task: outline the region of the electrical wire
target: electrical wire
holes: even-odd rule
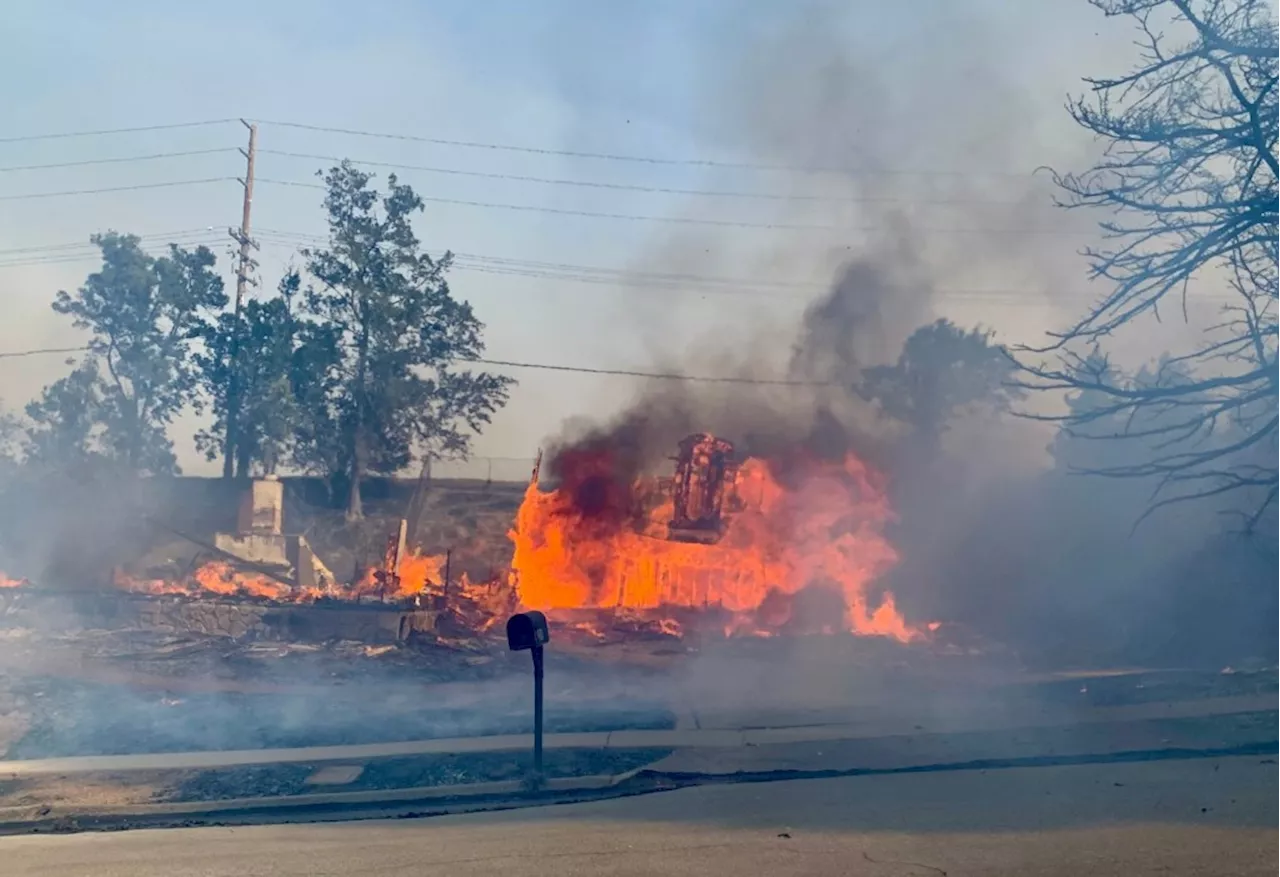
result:
[[[741,296],[754,296],[796,301],[809,301],[810,295],[779,295],[779,291],[794,290],[810,293],[830,288],[830,282],[792,282],[698,275],[632,271],[623,269],[518,259],[455,251],[454,268],[460,271],[493,275],[548,279],[609,286],[636,286],[689,292],[691,287],[699,287],[696,293]],[[1027,301],[1028,296],[1042,296],[1044,291],[1032,289],[959,288],[934,290],[935,295],[943,299],[1012,300],[1018,304],[1041,304],[1037,301]],[[320,235],[261,229],[255,234],[263,235],[264,246],[292,247],[305,244],[324,245],[328,240]],[[1058,294],[1084,298],[1095,293],[1082,291],[1075,293]],[[1203,300],[1208,296],[1196,296]]]
[[[545,370],[600,375],[636,377],[650,379],[698,382],[788,386],[816,386],[824,384],[816,382],[758,379],[734,377],[687,375],[630,370],[583,367],[517,361],[476,358],[476,359],[455,360],[454,364],[474,363],[493,366]],[[83,352],[92,349],[87,346],[60,348],[38,348],[26,350],[0,352],[0,359],[19,358],[38,355]]]
[[[51,348],[40,348],[17,351],[0,351],[0,359],[16,358],[20,358],[37,355],[52,354],[59,354],[88,351],[90,348],[86,346],[79,347]]]
[[[830,385],[826,382],[759,379],[738,377],[716,376],[701,376],[619,369],[596,368],[486,359],[476,359],[464,361],[494,366],[544,370],[600,375],[636,377],[647,379],[669,380],[711,383],[724,383],[781,386],[819,386]]]
[[[234,118],[208,120],[110,129],[88,130],[4,137],[0,138],[0,143],[11,143],[110,135],[213,126],[239,121]]]
[[[543,213],[557,215],[620,220],[789,231],[820,231],[869,232],[883,229],[880,225],[846,226],[819,224],[762,223],[704,218],[613,213],[549,207],[538,205],[522,205],[426,196],[419,194],[419,198],[425,202],[490,209]],[[936,234],[1029,235],[1094,236],[1097,232],[1075,232],[1067,230],[1026,228],[1022,229],[948,228],[935,228],[919,227],[918,231]],[[320,190],[328,190],[325,185],[258,177],[254,182]]]
[[[237,181],[236,177],[226,176],[200,179],[171,181],[92,189],[85,189],[11,195],[0,195],[0,201],[27,200],[82,195],[102,194],[206,184],[231,181]]]
[[[101,252],[91,244],[83,244],[81,252],[64,252],[4,259],[0,258],[0,269],[33,266],[66,264],[97,261],[101,260]],[[185,247],[203,246],[210,247],[230,240],[224,235],[207,232],[197,234],[167,237],[161,240],[140,245],[139,249],[149,255],[162,255],[168,253],[170,245]]]
[[[536,279],[544,279],[613,287],[637,287],[698,294],[758,297],[804,302],[810,300],[812,293],[829,288],[830,282],[780,281],[678,273],[648,272],[608,267],[523,259],[460,251],[454,253],[456,270],[468,273]],[[40,264],[57,264],[100,259],[97,248],[87,241],[0,251],[0,268]],[[1043,299],[1062,298],[1085,299],[1097,294],[1086,290],[1050,294],[1038,289],[979,288],[937,288],[933,292],[939,299],[1005,302],[1020,305],[1040,305]],[[324,235],[260,228],[255,233],[255,240],[265,247],[293,248],[308,245],[324,246],[328,241]],[[181,245],[216,244],[225,239],[213,226],[138,236],[143,240],[163,239],[165,243],[157,252],[166,251],[168,242]],[[1231,300],[1231,296],[1204,294],[1193,296],[1196,301],[1223,302]],[[3,259],[10,254],[18,258]]]
[[[0,173],[31,171],[111,164],[140,162],[172,158],[218,154],[238,151],[237,146],[161,153],[132,156],[104,158],[52,163],[0,167]]]
[[[258,154],[337,163],[348,161],[354,165],[486,179],[631,192],[688,196],[828,203],[900,203],[1009,205],[1016,202],[987,199],[890,198],[771,193],[679,188],[543,177],[505,173],[497,173],[369,160],[267,149],[259,149]]]
[[[96,255],[97,247],[90,241],[85,241],[41,246],[0,249],[0,257],[12,254],[54,251],[82,248],[93,248]],[[205,226],[205,227],[135,235],[140,240],[145,240],[161,238],[185,237],[196,234],[212,233],[217,230],[215,226]]]
[[[657,165],[687,166],[779,172],[880,176],[1003,177],[1030,177],[1029,173],[1001,171],[902,170],[898,169],[833,167],[813,167],[704,159],[685,159],[547,148],[512,144],[501,144],[372,131],[277,120],[252,119],[257,124],[323,133],[330,133],[465,148]]]

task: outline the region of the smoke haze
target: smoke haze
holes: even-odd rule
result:
[[[1042,4],[922,2],[919,14],[873,17],[847,3],[781,3],[713,15],[718,44],[735,46],[730,58],[693,47],[696,136],[710,150],[776,169],[753,179],[760,189],[809,200],[729,203],[752,223],[815,227],[784,233],[673,224],[630,254],[634,268],[678,274],[744,277],[788,287],[759,295],[620,295],[612,320],[579,344],[627,347],[636,335],[656,373],[732,377],[739,382],[639,381],[579,392],[554,385],[537,398],[579,412],[546,439],[549,475],[563,478],[576,454],[609,449],[611,489],[626,491],[637,475],[668,470],[679,439],[704,430],[732,440],[746,453],[775,459],[798,448],[830,457],[852,451],[888,475],[899,522],[889,536],[903,558],[885,581],[911,622],[939,621],[1011,664],[1044,667],[1133,664],[1210,667],[1273,655],[1276,638],[1275,540],[1245,541],[1223,534],[1223,509],[1210,503],[1163,512],[1132,530],[1150,498],[1150,485],[1072,477],[1049,451],[1053,432],[1029,421],[983,415],[952,422],[940,452],[922,457],[908,432],[851,391],[864,368],[894,362],[912,331],[940,316],[996,329],[1000,343],[1034,342],[1081,311],[1091,298],[1079,249],[1094,240],[1096,217],[1054,209],[1047,179],[1029,173],[1035,166],[1087,167],[1098,148],[1072,128],[1060,100],[1081,76],[1125,69],[1130,59],[1127,33],[1091,38],[1103,25],[1087,3],[1057,4],[1041,24]],[[949,716],[978,706],[941,693],[902,689],[899,677],[878,669],[902,658],[895,644],[799,642],[731,646],[696,657],[673,689],[689,700],[728,709],[763,702],[849,703],[851,699],[927,698]],[[100,581],[142,541],[134,514],[155,504],[113,484],[67,486],[59,481],[7,494],[0,568],[65,585]],[[349,728],[315,695],[288,700],[274,735],[243,732],[234,698],[212,698],[172,721],[174,739],[229,746],[308,742],[307,727],[333,728],[338,743]],[[558,695],[637,703],[651,682],[594,665]],[[492,685],[491,700],[457,698],[472,714],[455,731],[506,729],[502,705],[520,697],[521,681]],[[404,736],[424,733],[418,689],[387,682],[347,702],[361,718],[391,692],[405,697]],[[1124,345],[1140,362],[1186,339],[1187,329],[1145,327]],[[163,713],[157,697],[95,699],[91,705],[144,726]],[[690,187],[739,191],[749,184],[732,168],[709,168]],[[529,420],[504,427],[513,453],[533,444]],[[289,684],[329,684],[328,672],[308,666],[290,675]],[[1073,45],[1065,60],[1040,61],[1050,41]],[[556,361],[557,342],[539,338],[537,360]],[[612,509],[622,504],[608,493],[590,500]],[[691,203],[674,218],[704,214]],[[1086,452],[1113,453],[1103,442]],[[21,395],[5,386],[13,408]]]
[[[587,445],[625,449],[617,483],[664,467],[682,436],[703,430],[731,440],[745,453],[768,457],[798,445],[825,452],[852,450],[890,474],[900,523],[893,536],[905,559],[887,582],[914,620],[940,619],[1011,647],[1032,662],[1221,662],[1272,652],[1275,640],[1274,540],[1233,541],[1222,533],[1221,508],[1208,503],[1163,512],[1132,530],[1150,500],[1152,484],[1072,477],[1049,453],[1054,431],[1031,421],[984,415],[953,420],[940,453],[926,458],[904,441],[905,427],[880,415],[851,391],[862,368],[895,361],[910,332],[938,316],[999,328],[998,342],[1033,344],[1083,311],[1086,263],[1077,250],[1094,239],[1096,216],[1056,209],[1046,180],[1014,168],[1088,166],[1098,148],[1073,131],[1047,141],[1044,128],[1061,104],[1045,100],[1045,76],[1004,37],[1015,26],[1005,8],[986,17],[947,5],[893,35],[859,33],[859,17],[844,5],[792,5],[785,16],[745,30],[739,63],[707,71],[701,83],[707,138],[762,165],[792,169],[774,174],[784,191],[846,200],[782,204],[770,216],[777,223],[819,222],[848,229],[838,235],[823,232],[745,243],[743,232],[673,234],[656,240],[635,263],[700,274],[827,277],[827,289],[790,320],[775,306],[716,302],[722,324],[673,355],[668,341],[702,305],[637,304],[618,319],[644,328],[653,340],[653,367],[665,372],[756,379],[786,378],[816,386],[650,382],[617,417],[573,422],[549,442],[553,461]],[[1138,363],[1195,334],[1194,325],[1155,333],[1148,327],[1124,337],[1124,352]],[[1021,407],[1053,410],[1062,400],[1034,396]],[[1087,448],[1095,464],[1116,450],[1103,443]],[[864,173],[813,173],[812,168],[852,168]],[[1012,289],[1002,297],[956,291]],[[724,171],[713,170],[703,185],[721,185]],[[1122,54],[1105,62],[1110,69],[1130,63]]]

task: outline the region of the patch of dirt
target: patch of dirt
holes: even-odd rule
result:
[[[32,807],[36,808],[103,807],[150,803],[165,790],[164,777],[153,775],[141,776],[131,773],[64,776],[44,776],[25,778],[11,778],[0,780],[0,807],[9,808]]]

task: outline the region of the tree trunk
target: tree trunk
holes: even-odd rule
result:
[[[241,444],[235,448],[235,456],[236,460],[235,473],[235,478],[246,478],[250,475],[252,463],[252,458],[249,449],[245,447]]]
[[[364,426],[366,407],[365,391],[367,384],[369,337],[369,327],[367,321],[362,323],[357,342],[357,369],[355,385],[355,422],[352,429],[351,480],[349,487],[346,520],[353,521],[363,518],[360,488],[365,466],[365,451],[366,447]]]
[[[345,517],[349,521],[359,520],[363,518],[363,510],[360,489],[365,466],[364,455],[364,444],[362,432],[358,427],[355,432],[352,450],[352,459],[347,508]]]
[[[237,457],[238,444],[237,425],[239,404],[237,382],[233,373],[227,392],[225,420],[224,455],[222,478],[231,479],[237,475],[233,470]]]

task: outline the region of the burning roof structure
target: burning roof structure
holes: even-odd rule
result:
[[[852,453],[837,461],[797,453],[791,460],[735,459],[733,444],[707,434],[693,434],[681,442],[673,478],[620,479],[618,460],[609,448],[578,449],[560,458],[560,484],[546,492],[535,481],[529,485],[510,536],[513,543],[512,575],[521,605],[555,614],[591,609],[646,612],[685,616],[698,611],[725,619],[726,632],[771,633],[788,628],[887,636],[906,642],[923,635],[900,615],[890,594],[875,595],[874,582],[897,563],[897,554],[883,532],[892,515],[881,476]]]

